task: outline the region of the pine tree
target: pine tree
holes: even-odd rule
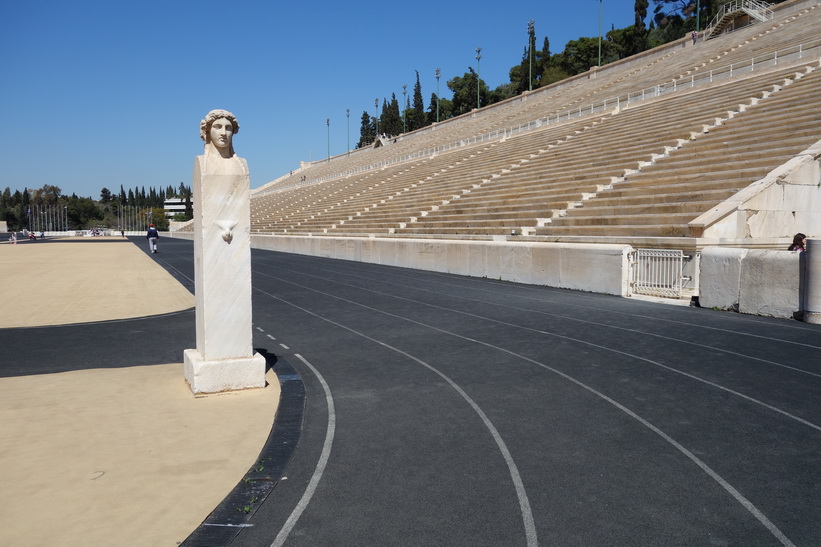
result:
[[[361,148],[373,144],[375,133],[375,120],[369,115],[367,111],[363,111],[361,119],[360,135],[360,139],[357,144],[357,148]]]
[[[488,88],[484,81],[478,78],[478,75],[472,67],[468,67],[468,73],[465,73],[463,77],[455,77],[447,82],[447,86],[453,92],[452,105],[452,116],[458,116],[466,113],[477,107],[477,82],[481,104],[488,104]]]

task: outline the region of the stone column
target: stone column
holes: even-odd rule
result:
[[[253,351],[252,336],[250,221],[250,182],[246,161],[235,156],[222,162],[231,162],[229,170],[218,158],[206,155],[196,157],[193,178],[194,243],[196,310],[196,349],[187,349],[184,353],[184,376],[193,393],[209,393],[265,386],[266,361],[263,356]]]
[[[821,239],[807,239],[806,244],[806,250],[804,254],[805,267],[804,308],[803,318],[805,322],[813,324],[821,324]]]

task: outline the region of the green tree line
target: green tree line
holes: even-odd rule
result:
[[[561,52],[552,54],[548,37],[544,36],[540,50],[537,45],[535,21],[530,21],[527,26],[527,36],[521,60],[509,69],[509,81],[492,90],[472,66],[464,74],[447,80],[446,84],[452,95],[450,99],[431,94],[427,108],[423,105],[423,95],[417,70],[416,81],[411,97],[404,93],[400,103],[395,94],[389,99],[382,99],[378,118],[367,111],[362,112],[358,148],[373,145],[377,134],[391,137],[430,125],[436,122],[464,114],[475,108],[493,104],[588,71],[595,66],[608,64],[679,39],[698,28],[703,30],[724,2],[716,0],[654,0],[655,8],[647,26],[649,0],[634,0],[634,24],[620,29],[612,28],[601,37],[583,37],[569,41]]]
[[[148,218],[150,210],[150,217],[160,230],[168,229],[168,222],[163,209],[165,200],[171,198],[185,198],[185,212],[176,214],[173,220],[185,221],[192,218],[192,195],[190,187],[181,182],[177,189],[170,185],[165,188],[143,187],[136,187],[126,190],[121,184],[119,193],[115,194],[107,188],[102,188],[99,200],[94,200],[90,197],[79,197],[75,194],[63,195],[59,186],[45,185],[39,189],[33,190],[27,189],[11,191],[8,186],[0,195],[0,220],[6,221],[10,231],[18,231],[32,228],[32,219],[37,215],[47,215],[56,219],[55,224],[62,227],[66,222],[71,230],[102,228],[118,229],[126,208],[132,215],[135,211]]]

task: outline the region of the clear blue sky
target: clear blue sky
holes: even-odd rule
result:
[[[418,69],[425,105],[436,90],[435,68],[442,68],[441,95],[451,97],[445,81],[476,66],[475,47],[482,46],[481,77],[492,88],[508,81],[508,69],[521,59],[527,40],[527,22],[534,18],[538,48],[548,35],[553,53],[561,51],[568,40],[599,35],[599,2],[592,0],[568,2],[483,2],[456,0],[449,2],[315,2],[146,0],[132,2],[47,0],[34,2],[7,2],[3,10],[4,28],[0,36],[1,100],[6,126],[0,146],[0,191],[56,185],[65,193],[99,198],[100,188],[164,187],[191,183],[193,157],[202,153],[198,122],[212,108],[225,108],[236,114],[242,127],[234,142],[237,153],[249,161],[252,189],[298,167],[300,161],[327,157],[329,117],[331,155],[347,150],[348,133],[345,109],[350,108],[350,144],[357,143],[362,111],[374,112],[374,98],[402,97],[402,83],[412,91]],[[603,0],[603,31],[632,24],[634,0]]]

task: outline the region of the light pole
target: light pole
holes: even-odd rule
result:
[[[351,155],[350,154],[350,109],[348,108],[346,109],[347,125],[347,156]]]
[[[403,134],[407,132],[406,118],[407,110],[406,102],[407,90],[407,84],[403,84],[403,121]]]
[[[477,70],[477,109],[480,108],[480,71],[481,47],[477,47],[476,50]]]
[[[330,128],[329,130],[330,124],[330,119],[326,117],[327,135],[327,147],[328,153],[327,158],[328,156],[328,163],[330,160]]]
[[[437,67],[435,71],[435,75],[437,82],[437,97],[436,114],[436,118],[437,124],[439,121],[439,113],[440,93],[440,89],[439,85],[441,73],[441,69]]]
[[[697,0],[696,22],[696,33],[700,32],[700,0]]]
[[[374,138],[374,142],[376,142],[376,138],[378,137],[379,131],[379,124],[378,103],[378,98],[376,98],[374,102],[375,106],[375,128],[376,132]]]
[[[529,85],[528,87],[529,91],[532,91],[532,75],[533,53],[533,46],[535,31],[535,20],[531,19],[528,23],[528,35],[529,63]]]
[[[599,0],[600,5],[599,14],[599,31],[598,54],[598,66],[600,67],[602,66],[601,59],[602,37],[602,0]]]

